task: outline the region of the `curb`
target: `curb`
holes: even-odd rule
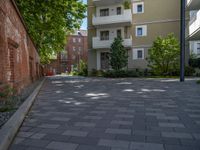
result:
[[[3,126],[0,131],[0,150],[7,150],[12,142],[15,136],[18,131],[18,130],[23,122],[26,115],[34,102],[34,101],[42,86],[46,78],[45,77],[42,81],[32,93],[24,102],[13,115]]]

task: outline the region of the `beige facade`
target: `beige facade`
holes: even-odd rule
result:
[[[116,36],[120,33],[125,43],[123,43],[127,50],[129,56],[128,63],[128,68],[131,69],[140,68],[138,69],[143,69],[147,68],[147,63],[146,59],[148,55],[148,49],[152,46],[152,42],[159,36],[165,36],[170,33],[174,33],[177,38],[179,38],[180,24],[180,2],[173,0],[132,0],[131,3],[130,9],[124,8],[124,0],[119,0],[117,4],[115,0],[97,0],[88,0],[88,34],[89,58],[88,64],[90,72],[93,69],[101,70],[102,69],[107,69],[104,65],[106,64],[105,59],[106,59],[105,52],[109,52],[110,44]],[[105,31],[107,32],[100,32]]]

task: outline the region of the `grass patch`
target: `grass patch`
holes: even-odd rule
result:
[[[195,83],[200,84],[200,80],[199,80]]]

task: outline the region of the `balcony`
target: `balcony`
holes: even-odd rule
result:
[[[96,6],[100,6],[111,5],[119,3],[122,3],[124,1],[122,0],[93,0],[94,5]]]
[[[192,40],[200,40],[200,18],[199,20],[200,16],[200,11],[198,11],[193,19],[191,19],[189,30],[189,39]]]
[[[200,1],[198,0],[187,0],[187,9],[190,10],[199,10],[200,8]]]
[[[131,25],[132,21],[132,16],[131,9],[126,9],[128,10],[124,10],[123,13],[124,14],[118,15],[114,15],[110,16],[100,17],[93,16],[93,20],[92,21],[94,26],[100,26],[105,25],[118,24],[127,25]]]
[[[109,48],[110,48],[112,43],[113,43],[114,39],[110,40],[103,40],[103,41],[99,39],[101,38],[97,37],[93,37],[93,49],[101,49],[106,48],[104,49]],[[124,47],[128,48],[132,47],[132,38],[130,37],[131,38],[123,39],[124,40],[123,43]]]

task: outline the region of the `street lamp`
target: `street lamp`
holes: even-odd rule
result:
[[[181,0],[181,18],[179,19],[181,19],[180,23],[181,21],[180,30],[180,82],[184,82],[185,78],[184,73],[185,75],[185,12],[186,2],[185,0]]]

